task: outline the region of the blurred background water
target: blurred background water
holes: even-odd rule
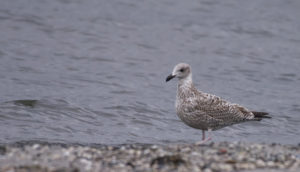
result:
[[[165,0],[157,1],[135,0],[13,0],[0,0],[0,143],[9,143],[21,141],[34,141],[92,144],[156,143],[160,144],[175,143],[189,143],[201,140],[201,131],[190,128],[181,122],[176,115],[174,105],[176,93],[176,81],[165,83],[166,76],[171,73],[173,66],[180,62],[187,62],[192,66],[195,85],[199,90],[220,96],[232,102],[241,104],[253,110],[266,111],[272,115],[273,119],[235,125],[213,132],[213,141],[275,142],[293,144],[300,143],[300,19],[300,1],[296,0],[249,1],[229,0],[225,1],[209,0]]]

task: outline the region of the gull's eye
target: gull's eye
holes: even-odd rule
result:
[[[182,68],[181,67],[180,72],[184,72],[185,70],[186,69]]]

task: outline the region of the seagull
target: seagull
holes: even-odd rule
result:
[[[178,78],[177,93],[175,106],[177,115],[185,124],[193,128],[202,130],[202,139],[201,143],[211,140],[210,132],[224,127],[243,122],[250,121],[259,121],[265,118],[272,118],[265,112],[261,112],[251,111],[244,107],[237,104],[234,104],[220,98],[220,97],[210,94],[202,92],[197,90],[194,85],[192,79],[192,73],[190,65],[185,63],[178,63],[174,68],[172,73],[166,78],[166,82],[167,82],[174,78]],[[208,131],[209,137],[205,139],[205,131]]]

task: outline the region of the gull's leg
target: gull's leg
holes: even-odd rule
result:
[[[202,140],[198,142],[196,142],[196,145],[201,145],[205,143],[210,140],[211,140],[211,134],[210,136],[211,129],[209,129],[208,132],[209,133],[208,138],[205,138],[205,130],[202,130]]]
[[[212,130],[213,129],[208,129],[208,136],[207,140],[211,140],[212,138],[211,134]]]

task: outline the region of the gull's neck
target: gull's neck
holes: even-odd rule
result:
[[[193,91],[192,91],[194,87],[193,85],[192,78],[192,74],[190,74],[185,78],[183,78],[179,79],[177,87],[177,93],[175,105],[176,109],[179,108],[182,103],[182,101],[183,101],[191,95]]]
[[[182,91],[184,92],[192,88],[193,87],[192,74],[190,73],[187,77],[179,79],[177,88],[179,92]]]

